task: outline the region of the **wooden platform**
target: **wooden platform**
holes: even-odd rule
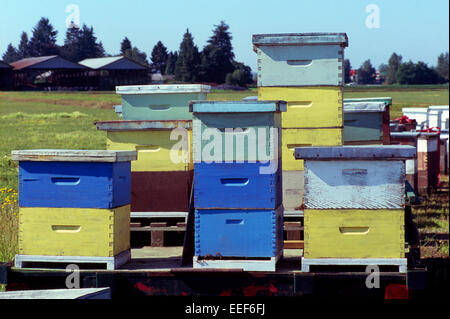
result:
[[[386,266],[399,266],[399,273],[406,273],[407,269],[407,258],[358,258],[320,258],[316,259],[308,258],[302,258],[301,265],[301,272],[310,272],[310,266],[365,266],[369,265]]]
[[[106,270],[114,270],[120,267],[126,263],[131,260],[131,253],[129,249],[113,257],[102,257],[80,256],[55,256],[33,255],[15,255],[15,268],[25,268],[23,264],[27,262],[27,268],[37,268],[28,264],[28,263],[32,263],[37,264],[37,263],[64,264],[76,264],[81,270],[83,265],[89,264],[106,265]]]
[[[0,292],[0,299],[111,299],[111,293],[110,288],[86,288],[82,289],[57,289],[35,290],[16,291],[4,292]]]
[[[249,258],[245,259],[240,259],[236,258],[230,259],[202,259],[197,256],[193,256],[193,269],[239,269],[245,271],[256,271],[271,272],[275,272],[277,263],[282,256],[282,252],[278,256],[265,259],[253,259]]]

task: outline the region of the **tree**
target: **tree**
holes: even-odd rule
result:
[[[21,58],[26,58],[31,57],[30,50],[30,46],[27,33],[25,32],[23,32],[21,36],[21,39],[18,48],[18,54],[19,54]]]
[[[396,73],[396,82],[400,84],[413,84],[415,81],[416,76],[415,72],[416,72],[414,63],[412,61],[408,61],[410,62],[403,63],[399,65],[398,70]]]
[[[126,57],[131,60],[135,62],[148,67],[149,65],[147,58],[147,54],[145,52],[141,51],[136,47],[133,47],[131,41],[126,37],[122,40],[121,44],[121,48],[120,52],[122,56]]]
[[[402,56],[395,53],[393,53],[390,58],[388,62],[388,68],[386,74],[386,80],[387,84],[392,84],[396,83],[396,74],[402,62]]]
[[[386,79],[387,75],[387,74],[389,67],[388,65],[383,63],[384,64],[380,64],[380,67],[379,65],[378,70],[380,74],[380,79],[381,83],[384,83]]]
[[[60,53],[62,57],[66,59],[74,62],[78,62],[82,60],[81,57],[80,48],[79,44],[81,36],[81,28],[72,27],[67,29],[66,33],[66,37],[64,41],[64,45],[60,49]]]
[[[231,85],[235,85],[243,87],[247,87],[247,85],[252,83],[253,79],[250,67],[242,63],[233,61],[233,65],[235,70],[231,73],[228,73],[226,77],[225,83]]]
[[[209,38],[207,46],[203,49],[202,56],[201,75],[202,79],[212,82],[219,83],[224,83],[228,73],[233,73],[235,69],[233,65],[234,57],[233,48],[231,43],[232,37],[229,31],[229,26],[222,20],[219,25],[215,25],[215,29],[213,31],[213,35]]]
[[[351,67],[350,61],[349,59],[345,59],[343,64],[344,74],[344,82],[346,83],[350,83],[351,81],[350,75]]]
[[[175,71],[175,67],[178,57],[178,52],[176,51],[172,52],[169,52],[168,56],[167,61],[166,67],[165,74],[169,74],[173,75]]]
[[[2,57],[2,60],[6,63],[11,63],[21,59],[21,58],[16,48],[10,43],[7,48],[5,52]]]
[[[71,61],[76,62],[89,58],[103,57],[105,53],[103,46],[101,42],[97,42],[97,38],[95,37],[92,25],[90,28],[85,25],[81,28],[82,29],[73,27],[67,29],[64,45],[61,49],[61,55],[65,58]]]
[[[365,61],[357,71],[358,79],[358,83],[363,84],[373,84],[375,83],[376,75],[376,71],[373,67],[369,59]]]
[[[131,42],[126,36],[121,43],[121,49],[120,51],[122,55],[126,53],[127,50],[131,50],[132,48]]]
[[[188,82],[194,82],[198,80],[199,69],[200,63],[200,55],[197,47],[194,43],[192,35],[188,28],[185,34],[184,33],[183,39],[180,45],[179,54],[175,67],[175,79],[179,81]]]
[[[436,70],[438,74],[441,78],[443,82],[449,82],[449,53],[447,52],[445,53],[441,53],[438,58]]]
[[[43,17],[39,21],[33,29],[32,32],[32,36],[30,40],[30,56],[44,56],[58,54],[59,52],[58,46],[56,44],[56,40],[57,32],[50,23],[48,19]]]
[[[158,41],[156,45],[154,47],[151,54],[151,58],[152,64],[154,71],[163,74],[165,73],[168,58],[168,54],[167,49],[163,44],[161,41]]]
[[[435,84],[440,82],[439,76],[436,70],[431,68],[425,63],[420,60],[416,65],[411,61],[400,64],[397,74],[397,82],[400,84]]]

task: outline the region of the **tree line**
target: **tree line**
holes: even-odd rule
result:
[[[120,54],[140,64],[147,66],[154,73],[174,75],[175,80],[183,82],[203,82],[234,85],[245,87],[253,82],[251,68],[243,63],[236,61],[231,42],[232,36],[228,25],[222,20],[218,25],[215,25],[205,47],[201,50],[195,45],[193,35],[187,29],[180,44],[179,49],[175,51],[169,51],[160,40],[156,43],[149,58],[146,53],[133,46],[127,36],[120,42]],[[47,18],[42,17],[32,30],[30,40],[27,33],[23,32],[17,49],[10,43],[2,56],[3,62],[10,63],[24,58],[54,55],[59,55],[72,62],[79,62],[85,59],[112,56],[105,52],[102,42],[97,39],[92,26],[71,27],[66,30],[64,44],[60,46],[55,42],[58,33]]]
[[[411,61],[403,62],[402,56],[394,52],[388,61],[388,64],[381,64],[378,69],[380,77],[379,83],[386,84],[404,84],[408,85],[417,84],[440,84],[449,82],[449,52],[442,53],[438,56],[436,67],[431,67],[421,61],[415,63]],[[356,70],[356,82],[359,84],[376,84],[376,70],[368,59]],[[345,83],[352,82],[350,71],[352,68],[349,60],[347,58],[344,62],[344,71]]]

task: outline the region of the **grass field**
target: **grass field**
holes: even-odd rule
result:
[[[118,119],[112,106],[121,103],[121,98],[113,92],[0,92],[0,205],[0,260],[11,260],[15,253],[17,245],[17,215],[18,166],[16,162],[11,161],[11,151],[19,149],[42,148],[96,149],[106,149],[106,143],[105,132],[96,130],[94,122]],[[393,106],[391,110],[391,118],[396,118],[400,116],[402,107],[412,107],[448,104],[449,96],[448,86],[400,87],[345,87],[344,98],[389,96],[393,98]],[[418,211],[417,217],[422,226],[422,230],[437,233],[446,232],[448,237],[448,195],[447,200],[438,205],[447,206],[432,215]],[[214,91],[207,96],[212,100],[240,100],[245,97],[258,95],[256,89],[245,91]],[[438,245],[435,252],[430,250],[431,255],[437,253],[448,256],[448,239],[446,244]]]

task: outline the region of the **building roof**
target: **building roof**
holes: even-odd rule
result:
[[[2,61],[0,61],[0,69],[8,69],[12,68],[12,66]]]
[[[107,57],[86,59],[79,62],[79,64],[92,69],[99,70],[125,70],[123,69],[132,70],[146,70],[146,67],[123,56],[115,56],[113,57]]]
[[[14,70],[32,69],[39,70],[65,69],[85,69],[85,67],[76,63],[68,61],[57,55],[51,55],[53,56],[32,57],[19,60],[12,63],[11,64]]]

